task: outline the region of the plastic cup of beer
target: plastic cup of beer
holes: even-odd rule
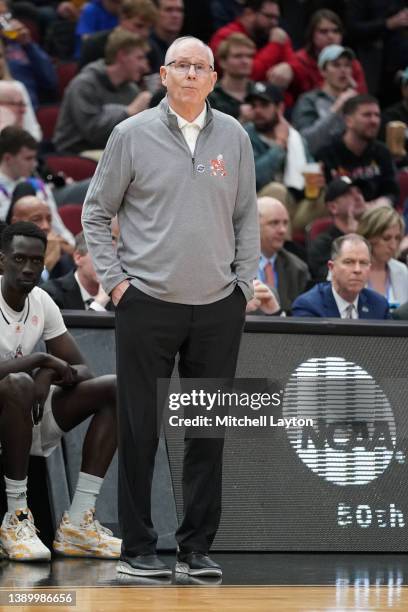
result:
[[[407,126],[404,122],[400,121],[391,121],[386,124],[386,143],[389,150],[391,154],[396,157],[404,157],[406,154],[405,146],[405,142]]]
[[[305,182],[304,192],[307,199],[317,199],[319,196],[321,188],[319,182],[318,177],[320,177],[322,173],[321,167],[319,163],[309,163],[305,165],[302,173],[304,177]]]
[[[11,16],[9,13],[0,16],[0,30],[3,36],[10,40],[14,40],[18,37],[19,33],[17,28],[13,24]]]
[[[8,30],[4,29],[2,32],[4,37],[9,39],[10,40],[16,40],[19,34],[19,33],[16,29],[10,28]]]

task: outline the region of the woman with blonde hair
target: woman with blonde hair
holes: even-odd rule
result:
[[[42,137],[42,132],[34,111],[29,94],[24,84],[11,76],[6,59],[4,44],[0,38],[0,80],[12,82],[17,85],[21,92],[25,105],[25,109],[22,126],[21,127],[30,133],[37,141],[41,141]],[[5,125],[14,123],[12,122],[6,122]]]
[[[387,206],[368,209],[361,217],[357,232],[368,240],[372,248],[372,263],[369,278],[369,287],[386,297],[390,305],[402,304],[408,301],[408,269],[406,265],[396,260],[398,249],[405,232],[404,220],[395,210]]]

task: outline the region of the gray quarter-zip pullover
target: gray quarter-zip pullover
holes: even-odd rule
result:
[[[155,298],[166,301],[193,305],[208,304],[227,297],[238,283],[248,300],[253,295],[252,280],[256,277],[259,258],[259,229],[256,199],[254,163],[252,149],[248,136],[236,120],[208,107],[205,125],[199,135],[193,157],[178,126],[177,117],[169,112],[168,102],[165,98],[158,107],[143,112],[120,123],[114,130],[91,182],[83,209],[82,220],[88,246],[98,275],[108,294],[123,280],[129,279],[136,288]],[[109,220],[117,214],[119,219],[120,239],[117,253],[112,245]]]

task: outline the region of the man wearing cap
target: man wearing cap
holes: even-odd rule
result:
[[[366,208],[366,204],[359,188],[347,177],[341,177],[333,180],[328,186],[325,197],[326,206],[332,217],[332,225],[329,226],[326,231],[318,235],[311,244],[308,254],[308,261],[313,280],[316,282],[321,282],[327,280],[328,270],[327,263],[330,258],[332,246],[335,239],[346,234],[356,231],[359,220]]]
[[[300,135],[288,122],[284,117],[284,108],[283,95],[280,89],[270,83],[256,82],[245,100],[252,107],[253,117],[252,122],[244,126],[248,133],[252,144],[255,160],[257,191],[272,181],[282,182],[287,186],[302,191],[304,184],[302,173],[303,166],[309,161],[313,161],[308,152]]]
[[[342,134],[345,128],[342,112],[343,106],[346,101],[357,94],[354,80],[352,76],[353,66],[352,62],[355,57],[354,52],[350,49],[336,44],[325,47],[321,52],[318,59],[318,65],[324,81],[320,88],[303,94],[297,102],[292,115],[292,122],[306,140],[312,154],[316,153],[318,149],[329,144],[332,138]]]
[[[306,144],[299,132],[292,127],[284,117],[284,104],[282,91],[274,85],[269,83],[257,82],[253,86],[245,101],[252,107],[252,122],[244,126],[248,133],[252,144],[255,161],[257,191],[261,191],[260,195],[276,197],[285,203],[290,216],[293,229],[302,229],[312,220],[320,216],[324,210],[324,200],[314,200],[312,203],[304,198],[304,179],[303,172],[307,163],[314,161],[309,152]],[[322,180],[318,187],[323,187],[324,181],[323,176],[316,175],[316,180]]]
[[[401,93],[402,97],[401,101],[386,109],[382,115],[382,126],[380,134],[382,141],[385,137],[386,124],[393,121],[400,121],[406,124],[406,132],[405,145],[406,155],[402,158],[397,159],[396,163],[398,167],[404,167],[408,165],[408,65],[401,74]]]
[[[367,240],[358,234],[347,234],[336,239],[332,246],[331,257],[328,263],[328,267],[331,273],[331,282],[320,283],[307,292],[297,297],[292,306],[292,316],[352,319],[390,319],[388,301],[380,294],[370,289],[364,288],[367,283],[371,264],[371,247]]]
[[[358,180],[365,201],[374,205],[395,205],[398,199],[399,189],[396,179],[395,169],[391,155],[385,145],[377,140],[381,120],[379,103],[376,98],[368,94],[362,94],[350,98],[344,103],[343,112],[346,129],[343,135],[333,139],[330,145],[323,147],[316,154],[317,159],[323,162],[327,183],[339,176],[347,176],[353,181]]]

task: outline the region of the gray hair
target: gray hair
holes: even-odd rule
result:
[[[88,252],[88,250],[83,231],[82,231],[75,236],[75,251],[76,251],[81,255],[86,255]]]
[[[372,250],[371,245],[364,237],[358,234],[351,233],[341,236],[334,240],[332,244],[331,255],[331,260],[335,261],[334,260],[341,255],[342,248],[345,242],[357,243],[366,245],[371,259]]]
[[[277,207],[282,209],[287,210],[284,204],[278,199],[274,197],[268,196],[263,196],[256,199],[257,200],[258,212],[260,216],[264,215],[272,209]]]
[[[172,61],[173,55],[177,47],[184,42],[189,41],[197,43],[201,46],[207,51],[210,65],[214,68],[214,56],[211,48],[207,45],[201,40],[195,37],[191,36],[183,36],[178,38],[171,44],[166,53],[164,63],[166,65]]]

